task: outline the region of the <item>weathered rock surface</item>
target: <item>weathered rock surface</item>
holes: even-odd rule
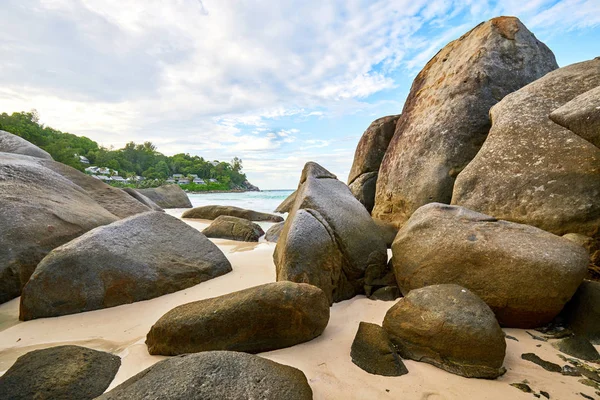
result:
[[[265,235],[265,240],[271,242],[275,243],[278,241],[284,226],[285,222],[279,222],[270,227],[267,231]]]
[[[541,358],[537,355],[533,353],[525,353],[521,355],[522,359],[536,364],[537,365],[550,372],[554,372],[561,373],[562,369],[559,365],[548,361]]]
[[[505,372],[503,365],[506,346],[504,335],[490,308],[478,297],[468,290],[457,285],[435,285],[411,291],[406,297],[399,300],[387,313],[384,319],[383,326],[402,357],[429,363],[452,373],[467,377],[494,379]]]
[[[355,152],[353,164],[348,179],[348,184],[351,191],[358,200],[371,212],[374,205],[376,184],[381,162],[384,156],[395,131],[397,121],[400,115],[393,115],[380,118],[371,123],[360,139]]]
[[[289,282],[274,282],[231,293],[214,298],[202,300],[178,306],[161,317],[151,328],[146,341],[150,354],[173,355],[215,350],[229,350],[253,353],[263,352],[288,347],[311,340],[322,333],[329,321],[329,304],[325,295],[320,289],[312,285]]]
[[[265,234],[261,227],[257,224],[243,218],[221,215],[214,220],[208,227],[203,230],[203,234],[210,238],[218,238],[242,241],[251,242],[257,242],[261,236]]]
[[[312,391],[303,372],[295,368],[284,365],[256,356],[244,353],[224,351],[214,351],[195,354],[189,354],[164,360],[139,373],[99,398],[98,400],[113,400],[129,399],[133,400],[150,399],[172,400],[191,399],[211,399],[234,400],[242,399],[287,400],[312,400]]]
[[[62,176],[39,164],[37,158],[0,152],[0,249],[0,302],[5,302],[20,295],[21,290],[42,258],[53,249],[96,227],[116,221],[118,218],[103,208],[81,188]]]
[[[372,300],[387,301],[393,301],[402,296],[401,292],[397,286],[384,286],[386,287],[381,287],[373,291],[373,293],[368,298]]]
[[[276,209],[275,212],[280,213],[286,213],[290,211],[294,204],[296,195],[296,191],[295,191],[287,197]]]
[[[560,340],[556,342],[552,343],[553,347],[564,353],[577,358],[588,361],[594,361],[596,362],[600,360],[600,355],[593,345],[586,339],[580,336],[575,335]]]
[[[39,264],[23,291],[21,298],[20,316],[22,320],[63,315],[105,308],[153,298],[192,286],[231,271],[231,265],[222,252],[200,232],[174,217],[158,212],[147,212],[93,230],[50,252]]]
[[[137,189],[137,191],[150,199],[162,208],[192,208],[192,205],[186,193],[177,184],[172,184],[170,185],[165,185],[157,188]]]
[[[586,338],[595,344],[600,344],[600,282],[584,281],[579,287],[575,294],[567,304],[561,314],[565,320],[570,329],[578,335]]]
[[[75,399],[82,400],[93,399],[102,394],[110,384],[119,369],[121,362],[119,357],[108,353],[78,346],[67,345],[32,351],[18,358],[14,365],[0,378],[0,398],[7,400],[24,400],[34,399],[38,400]]]
[[[50,154],[26,140],[18,136],[0,129],[0,152],[19,154],[24,155],[45,159],[52,160],[52,158]]]
[[[600,148],[600,86],[597,87],[582,94],[555,110],[550,115],[550,119],[557,124],[566,128],[572,132]]]
[[[182,215],[182,218],[191,218],[213,220],[220,216],[229,216],[246,219],[252,221],[259,221],[280,222],[284,220],[281,216],[249,210],[233,206],[208,205],[210,206],[196,207],[190,210],[185,211]]]
[[[346,185],[318,164],[310,162],[305,165],[297,192],[295,203],[286,221],[274,253],[274,261],[277,268],[277,280],[287,280],[312,284],[323,289],[330,301],[335,302],[347,299],[364,292],[365,276],[373,276],[385,269],[387,261],[387,250],[379,229],[362,204],[356,200]]]
[[[448,44],[433,57],[415,79],[379,172],[375,205],[372,213],[375,218],[391,222],[400,228],[421,205],[433,202],[450,203],[455,179],[458,174],[475,156],[482,145],[490,128],[489,109],[506,95],[545,75],[558,67],[552,52],[531,33],[516,17],[498,17],[479,25],[458,39]]]
[[[585,276],[588,262],[587,252],[575,243],[533,227],[499,220],[461,207],[433,203],[419,208],[399,232],[392,247],[394,271],[401,291],[405,294],[410,290],[433,284],[453,283],[466,287],[482,298],[496,314],[500,324],[509,327],[531,328],[545,325],[553,319],[573,295]]]
[[[359,327],[351,348],[351,354],[352,362],[368,373],[385,376],[400,376],[408,373],[407,369],[394,348],[386,331],[381,327],[373,323],[360,322]]]
[[[154,211],[164,212],[164,210],[150,199],[141,193],[136,190],[132,188],[122,188],[123,191],[149,208]]]
[[[578,96],[600,85],[600,58],[567,66],[551,73],[518,91],[507,96],[490,111],[493,124],[486,142],[473,160],[458,176],[454,189],[452,204],[460,205],[498,218],[535,226],[558,235],[577,233],[592,236],[597,233],[600,225],[600,149],[569,130],[552,121],[549,115]]]

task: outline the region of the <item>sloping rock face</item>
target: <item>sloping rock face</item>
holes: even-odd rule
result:
[[[214,298],[181,305],[168,312],[155,323],[148,334],[146,342],[150,354],[173,355],[215,350],[229,350],[256,353],[288,347],[311,340],[322,333],[329,321],[329,304],[323,291],[312,285],[289,282],[276,282],[254,287]]]
[[[353,164],[348,179],[348,184],[350,189],[356,198],[371,212],[374,206],[376,185],[379,169],[384,156],[395,131],[397,121],[400,115],[381,117],[374,121],[364,133],[359,142],[355,152]]]
[[[203,230],[203,234],[210,238],[218,238],[250,242],[258,242],[259,238],[265,234],[260,226],[246,219],[229,216],[221,215],[214,220],[208,227]]]
[[[52,160],[52,158],[50,154],[26,140],[20,137],[8,132],[0,130],[0,152],[19,154],[24,155],[45,159]]]
[[[303,372],[295,368],[287,366],[256,356],[244,353],[224,351],[215,351],[196,354],[189,354],[164,360],[141,372],[102,396],[97,400],[113,400],[130,399],[134,400],[149,399],[177,400],[184,399],[221,399],[226,400],[249,399],[263,399],[312,400],[312,391]]]
[[[275,243],[278,241],[284,226],[285,222],[279,222],[270,227],[267,231],[265,235],[265,239],[266,241]]]
[[[318,164],[310,162],[304,168],[294,205],[286,221],[274,253],[274,261],[277,268],[277,280],[287,280],[312,284],[323,289],[331,302],[342,301],[364,292],[365,276],[374,276],[386,269],[387,255],[386,246],[378,228],[362,204],[356,200],[346,185]]]
[[[568,240],[530,226],[503,221],[460,207],[433,203],[420,208],[399,232],[392,246],[394,272],[400,288],[404,294],[414,289],[436,284],[457,284],[471,290],[488,304],[495,313],[501,325],[509,327],[532,328],[547,324],[559,313],[565,304],[573,295],[585,276],[588,262],[588,254],[582,247]]]
[[[141,193],[132,188],[122,188],[121,190],[140,202],[147,207],[154,211],[164,212],[164,210],[159,206],[147,197]]]
[[[600,222],[600,149],[549,118],[552,113],[577,97],[600,85],[600,58],[560,68],[505,98],[491,110],[493,125],[487,140],[473,161],[461,172],[456,181],[452,203],[503,219],[535,226],[558,235],[569,233],[579,233],[590,236],[597,234]],[[583,128],[568,124],[578,131]],[[562,112],[557,112],[554,118],[558,119]]]
[[[158,212],[147,212],[93,230],[52,251],[41,261],[24,289],[21,297],[20,316],[21,320],[64,315],[105,308],[153,298],[192,286],[231,271],[231,265],[222,252],[200,232],[174,217]]]
[[[68,345],[32,351],[18,358],[14,365],[0,378],[0,398],[7,400],[24,400],[35,399],[39,400],[72,399],[91,400],[102,394],[114,378],[121,364],[120,358],[112,354],[83,347]]]
[[[118,218],[99,205],[81,188],[62,176],[40,165],[36,158],[0,152],[0,249],[0,304],[20,295],[22,288],[28,280],[39,262],[53,249],[71,240],[96,227],[114,222]]]
[[[176,183],[171,185],[165,185],[157,188],[137,189],[137,191],[150,199],[162,208],[192,208],[192,205],[186,193]]]
[[[482,145],[490,128],[489,109],[506,95],[558,68],[553,53],[530,32],[516,17],[499,17],[481,24],[458,39],[445,46],[424,68],[415,79],[387,151],[380,168],[373,217],[391,222],[400,227],[406,222],[412,213],[422,205],[433,202],[450,203],[454,182],[457,175],[475,156]]]
[[[562,315],[569,328],[578,335],[588,339],[595,344],[600,344],[600,282],[584,281],[577,290],[575,294],[563,310]]]
[[[221,216],[228,216],[240,218],[252,221],[259,221],[280,222],[284,220],[281,216],[249,210],[233,206],[228,206],[211,205],[207,206],[197,207],[186,211],[182,214],[182,218],[192,218],[213,220]]]
[[[352,362],[359,367],[369,373],[384,376],[399,376],[409,373],[396,351],[388,336],[387,332],[381,327],[377,325],[360,321],[359,327],[351,348],[351,354]]]
[[[506,346],[504,334],[490,308],[478,297],[468,290],[457,285],[434,285],[411,291],[407,296],[399,300],[387,313],[383,322],[383,326],[402,357],[429,363],[452,373],[471,378],[480,378],[493,379],[503,374],[506,369],[502,366],[505,355]]]
[[[572,132],[600,148],[600,85],[576,97],[562,106],[555,110],[550,115],[550,119],[554,122],[568,129]]]
[[[295,201],[296,193],[296,191],[295,191],[287,197],[276,209],[275,212],[280,213],[288,213],[291,209],[292,208]]]

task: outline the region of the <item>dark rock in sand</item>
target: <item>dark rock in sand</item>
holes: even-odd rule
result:
[[[165,185],[157,188],[137,189],[137,191],[150,199],[159,206],[166,209],[171,208],[192,208],[192,205],[186,193],[177,184],[172,184],[170,185]]]
[[[459,173],[475,157],[484,142],[490,128],[489,110],[505,96],[540,78],[558,67],[554,56],[547,46],[542,43],[515,17],[499,17],[480,24],[458,39],[448,44],[432,58],[414,80],[379,172],[375,205],[372,213],[375,218],[391,222],[400,228],[421,205],[433,202],[449,203],[452,197],[454,181]],[[504,188],[507,196],[512,194],[512,190]]]
[[[488,304],[496,314],[501,325],[509,327],[529,328],[547,325],[558,314],[577,289],[586,274],[588,262],[587,252],[581,247],[567,240],[534,227],[503,221],[460,207],[433,203],[422,207],[415,212],[398,234],[392,247],[394,270],[400,289],[404,293],[427,285],[453,283],[470,289]]]
[[[383,326],[402,357],[428,363],[455,374],[467,377],[494,379],[506,371],[502,365],[505,355],[506,344],[504,334],[489,307],[479,298],[468,290],[457,285],[436,285],[413,290],[388,310],[383,322]]]
[[[295,191],[287,197],[276,209],[275,212],[280,213],[288,213],[291,209],[292,208],[295,201],[296,194],[297,192]]]
[[[509,385],[512,386],[526,393],[532,393],[533,391],[529,385],[524,383],[513,383]]]
[[[264,232],[259,225],[243,218],[221,215],[214,220],[208,227],[203,230],[203,234],[210,238],[218,238],[250,242],[257,242]]]
[[[83,189],[64,177],[39,164],[42,159],[14,154],[0,153],[0,250],[0,304],[20,295],[21,290],[41,260],[53,249],[71,240],[96,227],[116,221],[118,218],[102,207],[87,194]]]
[[[542,359],[534,353],[525,353],[521,355],[521,359],[529,361],[538,365],[544,369],[551,372],[556,372],[561,373],[562,369],[559,365]]]
[[[360,139],[355,152],[353,164],[348,179],[348,184],[350,189],[357,199],[366,207],[369,212],[373,209],[375,197],[376,184],[381,162],[384,156],[395,131],[397,121],[400,115],[394,115],[380,118],[371,123]]]
[[[18,154],[30,156],[45,159],[52,160],[51,155],[45,151],[26,140],[18,136],[0,129],[0,152]]]
[[[312,400],[312,391],[303,372],[295,368],[284,365],[256,356],[244,353],[224,351],[212,351],[196,354],[189,354],[164,360],[139,373],[99,398],[97,400],[131,400],[154,399],[168,400],[201,399],[239,400],[243,399],[286,400]]]
[[[279,222],[270,227],[267,231],[265,235],[265,240],[271,242],[275,243],[278,241],[284,226],[285,222]]]
[[[596,361],[600,360],[600,355],[593,345],[585,338],[578,336],[570,336],[552,344],[555,348],[564,353],[574,357],[588,361]]]
[[[572,298],[567,304],[561,314],[564,317],[565,321],[571,330],[578,335],[588,339],[594,344],[600,344],[600,282],[583,281]]]
[[[196,207],[190,210],[185,211],[182,215],[182,218],[191,218],[213,220],[221,216],[229,216],[246,219],[252,221],[259,221],[280,222],[284,219],[280,216],[244,209],[233,206],[228,206],[210,205],[208,206]]]
[[[20,318],[24,320],[70,314],[115,306],[153,298],[192,286],[231,271],[231,265],[222,252],[200,232],[178,219],[164,213],[147,212],[93,230],[50,252],[40,263],[24,289],[21,297]]]
[[[294,205],[286,221],[274,254],[274,261],[277,268],[277,279],[309,283],[322,288],[331,302],[341,301],[365,292],[365,276],[374,276],[386,268],[387,250],[378,228],[362,204],[356,200],[346,185],[318,164],[310,162],[305,165],[297,192]]]
[[[329,304],[323,291],[312,285],[289,282],[276,282],[254,287],[214,298],[202,300],[178,306],[161,317],[153,326],[147,336],[146,343],[150,354],[173,355],[215,350],[229,350],[253,353],[263,352],[287,347],[308,341],[320,335],[327,325],[329,318]]]
[[[130,188],[122,188],[123,191],[144,205],[148,207],[154,211],[164,212],[164,210],[150,199],[141,193],[134,189]]]
[[[385,330],[380,326],[373,324],[364,322],[360,322],[359,327],[351,348],[351,352],[352,362],[368,373],[385,376],[400,376],[408,373],[407,369],[398,355]]]
[[[457,204],[502,219],[534,226],[555,234],[576,233],[593,236],[600,228],[600,149],[570,130],[556,123],[549,117],[553,112],[579,96],[600,85],[600,58],[570,65],[549,73],[531,84],[507,96],[489,111],[493,124],[484,145],[473,160],[457,177],[451,204]],[[575,126],[565,123],[577,130]]]
[[[122,362],[119,357],[108,353],[78,346],[67,345],[32,351],[18,358],[14,365],[0,378],[0,398],[6,400],[25,400],[34,399],[38,400],[75,399],[80,400],[93,399],[102,394],[113,380]]]

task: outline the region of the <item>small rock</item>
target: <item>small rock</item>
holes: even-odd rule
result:
[[[519,342],[519,340],[517,338],[510,335],[505,335],[506,339],[514,340],[515,341]]]
[[[568,365],[564,365],[562,368],[561,374],[567,376],[581,376],[581,375],[578,369],[574,367]]]
[[[283,218],[277,215],[250,210],[232,206],[210,205],[193,208],[182,213],[182,218],[214,220],[221,216],[227,216],[241,218],[254,221],[282,222]]]
[[[533,353],[525,353],[521,355],[522,359],[532,362],[540,366],[546,370],[551,372],[555,372],[562,373],[562,368],[557,364],[552,363],[544,360],[540,358],[540,357]]]
[[[409,373],[390,341],[388,335],[384,329],[378,325],[364,322],[360,322],[359,328],[352,344],[351,355],[353,363],[368,373],[385,376],[399,376]]]
[[[550,399],[550,396],[548,392],[544,391],[540,391],[540,395],[544,396],[545,398]]]
[[[214,220],[209,226],[202,231],[203,234],[210,238],[217,238],[250,242],[257,242],[264,232],[259,225],[246,219],[230,216],[221,215]]]
[[[600,384],[597,382],[593,380],[589,379],[581,379],[577,382],[584,384],[584,385],[592,387],[598,390],[600,390]]]
[[[509,385],[512,386],[526,393],[532,393],[533,391],[530,387],[530,386],[524,383],[513,383]]]

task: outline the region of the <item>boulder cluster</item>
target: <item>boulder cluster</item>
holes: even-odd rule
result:
[[[347,185],[319,164],[307,162],[296,189],[275,211],[288,217],[225,206],[194,207],[181,217],[213,221],[202,233],[161,210],[193,207],[178,185],[137,191],[116,189],[56,162],[42,149],[0,130],[0,297],[1,303],[19,296],[21,320],[65,315],[120,305],[164,295],[231,272],[231,263],[209,238],[257,242],[265,233],[254,221],[274,223],[264,237],[275,244],[273,258],[276,270],[276,282],[178,306],[161,317],[146,334],[148,353],[168,357],[104,394],[121,364],[117,356],[73,345],[32,351],[20,358],[0,379],[0,398],[159,398],[312,399],[312,391],[304,372],[254,355],[311,341],[326,330],[332,304],[363,294],[373,300],[394,301],[380,325],[361,322],[348,354],[354,363],[368,373],[396,377],[411,373],[402,359],[428,363],[451,373],[471,378],[495,379],[505,373],[506,337],[502,328],[535,328],[564,323],[556,350],[595,363],[600,357],[593,345],[600,343],[600,283],[587,279],[600,273],[600,58],[559,68],[552,52],[515,17],[501,17],[482,23],[438,52],[416,77],[401,114],[380,118],[370,125],[358,145]],[[528,353],[521,357],[556,373],[582,375],[598,383],[600,374],[576,360],[564,368]],[[526,383],[514,386],[532,391]]]

